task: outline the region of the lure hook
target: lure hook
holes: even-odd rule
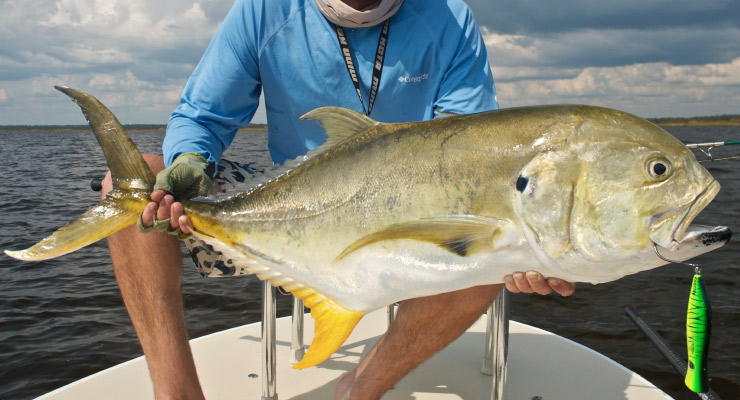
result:
[[[654,244],[654,251],[659,258],[664,261],[671,263],[673,263],[685,265],[692,267],[694,267],[695,271],[699,271],[697,273],[701,273],[701,266],[698,264],[690,263],[682,261],[671,260],[667,258],[660,254],[656,244]]]

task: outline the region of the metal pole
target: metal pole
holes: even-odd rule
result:
[[[394,303],[387,306],[387,324],[389,328],[395,318],[396,308],[397,303]]]
[[[292,320],[292,326],[290,356],[290,363],[293,365],[301,361],[305,353],[303,338],[304,326],[304,307],[303,300],[302,300],[294,296]]]
[[[509,325],[509,292],[503,287],[489,309],[487,313],[488,322],[486,332],[485,354],[481,372],[487,375],[492,375],[492,383],[491,400],[503,400],[506,381]]]
[[[276,369],[276,361],[275,357],[276,349],[276,332],[275,328],[276,320],[276,309],[275,288],[267,281],[263,281],[262,318],[262,395],[261,400],[277,400],[275,373]]]
[[[485,375],[492,376],[493,364],[493,356],[494,340],[492,331],[494,322],[493,319],[493,309],[496,299],[493,301],[487,310],[486,317],[486,336],[484,345],[485,345],[483,364],[481,369],[481,373]]]

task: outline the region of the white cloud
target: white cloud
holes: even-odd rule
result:
[[[692,83],[697,82],[703,85],[714,86],[740,86],[740,57],[730,63],[716,64],[709,64],[697,66],[676,66],[668,68],[666,72],[666,77],[668,81],[684,83]]]
[[[42,17],[38,27],[42,36],[61,35],[64,39],[64,54],[79,63],[99,63],[106,64],[114,62],[123,63],[140,61],[142,55],[156,56],[157,50],[184,47],[204,47],[215,32],[220,20],[209,20],[200,4],[174,0],[154,2],[141,0],[59,0],[54,4],[55,9]],[[173,7],[166,7],[167,3]]]
[[[588,29],[541,34],[523,33],[511,34],[496,32],[487,27],[481,29],[488,51],[496,66],[508,67],[537,66],[560,67],[614,66],[638,63],[666,62],[675,65],[693,65],[714,62],[728,62],[740,56],[740,48],[736,49],[735,43],[740,42],[740,28],[720,28],[711,26],[691,29],[673,28],[648,30],[634,29]]]
[[[184,84],[234,0],[203,0],[194,2],[183,0],[0,0],[0,66],[0,85],[13,95],[13,112],[6,100],[0,123],[38,124],[44,118],[49,123],[80,123],[80,116],[64,102],[64,97],[54,91],[53,85],[65,85],[92,92],[118,113],[121,120],[130,123],[166,123],[170,112],[176,107]]]
[[[740,57],[723,62],[675,65],[668,62],[641,62],[641,55],[649,51],[666,40],[674,31],[641,32],[632,30],[567,32],[545,36],[495,33],[483,27],[482,31],[497,84],[498,97],[503,107],[526,105],[561,103],[578,103],[599,105],[626,110],[645,117],[709,115],[740,112],[737,106],[740,83]],[[740,34],[739,30],[729,30],[731,35]]]
[[[738,7],[727,2],[704,3],[687,0],[631,0],[598,6],[581,0],[565,0],[556,4],[542,0],[505,1],[492,8],[489,0],[469,0],[484,35],[502,106],[551,103],[576,103],[599,104],[630,111],[643,116],[677,116],[740,112],[735,105],[740,104],[740,30],[729,15]],[[165,123],[172,109],[176,107],[182,87],[234,0],[0,0],[0,124],[82,123],[81,117],[52,86],[61,84],[87,90],[99,97],[126,123]],[[255,122],[264,122],[264,110],[259,110]],[[665,10],[657,20],[654,10]]]
[[[570,78],[525,80],[510,80],[497,84],[499,101],[506,107],[525,105],[561,103],[578,103],[598,105],[622,109],[646,117],[708,115],[740,112],[737,99],[740,82],[740,57],[729,63],[711,64],[696,66],[674,66],[664,63],[652,63],[613,67],[585,67],[575,76]],[[494,75],[498,69],[494,67]]]

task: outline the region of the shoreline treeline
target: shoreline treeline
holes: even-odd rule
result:
[[[740,126],[740,114],[722,114],[724,115],[685,117],[675,117],[645,118],[649,121],[661,126]],[[0,131],[71,131],[90,130],[89,125],[0,125]],[[145,130],[165,130],[167,125],[159,124],[129,124],[124,126],[128,131]],[[267,124],[252,124],[239,130],[267,130]]]

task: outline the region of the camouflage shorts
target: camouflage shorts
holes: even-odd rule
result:
[[[191,238],[184,240],[199,273],[205,277],[223,277],[241,275],[247,274],[243,267],[236,266],[233,261],[222,254],[211,246],[200,240],[191,237]],[[264,173],[264,169],[248,164],[243,164],[221,159],[218,166],[218,170],[215,177],[215,184],[220,192],[227,193],[239,185],[252,178],[259,173]]]

